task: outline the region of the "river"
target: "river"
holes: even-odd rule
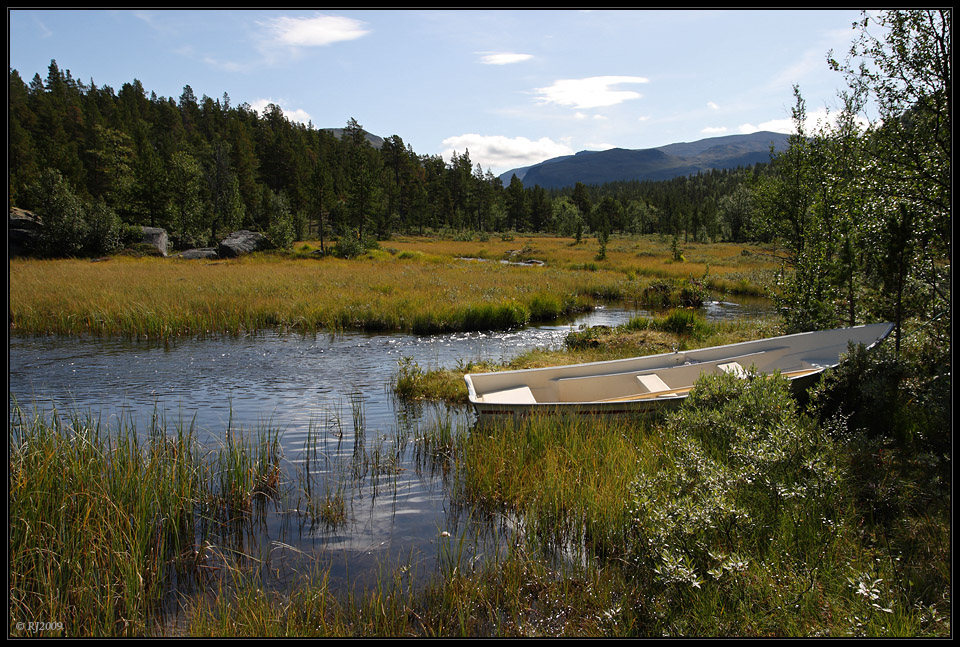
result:
[[[474,416],[468,409],[442,406],[409,406],[395,401],[390,388],[400,361],[408,358],[423,368],[455,367],[459,362],[482,360],[504,361],[534,347],[560,347],[567,333],[582,326],[616,325],[643,311],[608,306],[553,325],[530,326],[521,330],[434,335],[341,333],[304,336],[272,333],[211,339],[182,339],[166,344],[109,339],[13,336],[9,343],[9,398],[27,411],[93,414],[109,429],[125,423],[144,431],[156,415],[168,430],[193,424],[199,441],[210,446],[222,442],[227,427],[253,435],[264,428],[277,429],[288,474],[303,473],[309,456],[315,487],[344,494],[347,522],[337,527],[308,523],[295,498],[277,502],[241,540],[245,551],[263,565],[264,580],[279,586],[311,563],[330,568],[331,581],[363,582],[396,565],[430,571],[448,542],[469,538],[470,554],[484,550],[481,536],[503,532],[485,520],[473,519],[450,501],[442,478],[417,458],[416,441],[421,430],[448,423],[461,432],[470,428]],[[755,300],[737,304],[713,300],[701,312],[708,320],[768,316],[772,311],[768,301]],[[368,457],[362,470],[355,469],[358,450]],[[307,442],[315,449],[305,455]]]

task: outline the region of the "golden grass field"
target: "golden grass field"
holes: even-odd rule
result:
[[[381,243],[381,248],[351,260],[311,254],[319,246],[308,241],[295,244],[293,252],[257,254],[237,259],[206,261],[117,255],[101,259],[10,259],[10,331],[32,334],[88,334],[164,338],[186,335],[233,334],[273,329],[313,332],[321,329],[392,330],[423,332],[510,328],[580,310],[600,302],[637,299],[653,281],[701,280],[709,289],[756,294],[772,283],[777,263],[770,257],[733,244],[693,245],[684,248],[685,262],[673,262],[669,245],[652,238],[611,240],[605,261],[596,261],[597,241],[588,240],[576,246],[569,238],[519,237],[513,240],[460,241],[403,237]],[[544,261],[543,267],[462,260],[463,256],[487,259],[536,259]]]

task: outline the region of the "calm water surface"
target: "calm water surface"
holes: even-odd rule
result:
[[[451,543],[467,537],[467,558],[502,542],[502,532],[510,532],[509,520],[476,519],[450,502],[443,478],[418,457],[418,436],[441,421],[467,434],[474,416],[463,408],[403,405],[393,399],[390,386],[400,361],[407,357],[427,370],[475,360],[504,361],[534,347],[561,347],[566,334],[582,325],[616,325],[643,311],[604,307],[564,323],[513,331],[431,335],[349,333],[309,336],[267,334],[217,339],[183,339],[165,346],[119,340],[12,337],[9,344],[9,399],[27,410],[93,413],[106,426],[116,427],[121,420],[145,431],[156,413],[171,433],[178,424],[193,425],[200,442],[214,446],[222,441],[228,426],[253,435],[265,428],[278,430],[288,474],[303,474],[308,465],[315,491],[341,492],[346,502],[348,523],[335,529],[307,522],[302,499],[289,497],[264,511],[258,524],[242,538],[243,550],[261,563],[265,581],[282,582],[313,564],[329,566],[334,584],[340,579],[360,583],[395,565],[410,565],[420,571],[430,571]],[[714,301],[702,310],[707,319],[765,316],[772,312],[767,301],[736,304]]]

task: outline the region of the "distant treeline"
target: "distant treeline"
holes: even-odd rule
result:
[[[603,232],[660,233],[699,239],[744,239],[750,233],[736,195],[739,187],[763,167],[709,173],[662,182],[626,182],[550,191],[514,179],[507,185],[470,159],[468,150],[446,162],[438,155],[419,155],[397,135],[386,138],[378,149],[371,145],[361,125],[352,118],[338,136],[332,130],[291,122],[275,104],[258,113],[245,104],[233,106],[228,96],[197,98],[188,84],[178,100],[150,95],[136,79],[118,89],[79,81],[52,61],[45,80],[38,73],[26,84],[15,69],[9,72],[9,205],[33,211],[49,211],[47,226],[59,228],[56,238],[76,240],[75,249],[58,249],[57,253],[99,253],[117,245],[130,225],[164,227],[176,249],[207,245],[239,227],[265,232],[281,248],[301,239],[373,241],[398,233],[485,231],[546,232],[574,236]]]

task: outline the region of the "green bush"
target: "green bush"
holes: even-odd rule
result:
[[[667,316],[654,319],[651,325],[655,329],[680,335],[687,335],[697,338],[703,338],[709,333],[710,328],[709,324],[692,310],[688,309],[678,309],[670,312]]]
[[[34,196],[35,212],[40,222],[39,247],[42,254],[48,256],[72,256],[81,254],[85,245],[87,236],[87,224],[84,204],[75,194],[67,182],[57,170],[48,169],[31,189]]]
[[[742,603],[745,581],[768,580],[775,573],[785,578],[808,567],[805,556],[815,554],[829,541],[839,474],[834,466],[832,441],[811,419],[801,414],[785,378],[760,376],[751,372],[745,380],[728,374],[702,376],[680,410],[666,421],[664,450],[655,465],[644,470],[632,486],[632,543],[629,557],[650,596],[649,604],[663,613],[681,613],[686,603],[708,599],[731,609]]]
[[[367,238],[360,239],[356,233],[353,232],[340,237],[330,252],[338,258],[349,259],[357,258],[368,251],[379,248],[379,244],[374,240]]]

